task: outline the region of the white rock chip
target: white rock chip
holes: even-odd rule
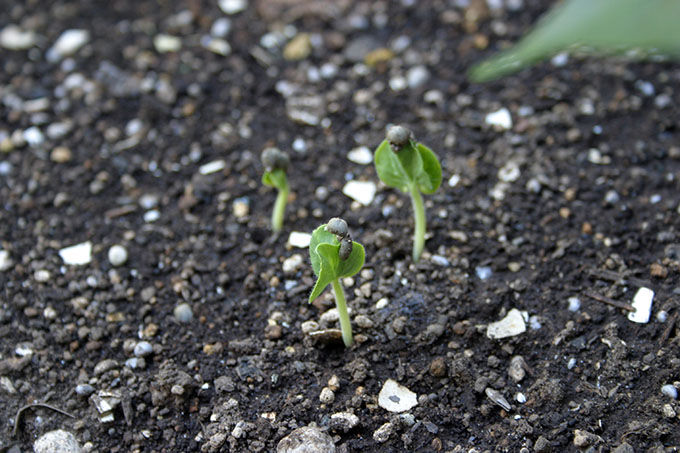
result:
[[[0,250],[0,272],[3,272],[11,268],[13,264],[13,262],[9,253],[7,250]]]
[[[56,62],[65,57],[72,55],[90,41],[90,34],[88,30],[80,29],[70,29],[63,32],[46,54],[47,61]]]
[[[117,267],[123,265],[127,261],[128,257],[128,253],[126,248],[120,245],[116,244],[111,247],[108,251],[108,259],[112,266]]]
[[[193,318],[193,313],[191,307],[188,303],[181,303],[174,308],[173,313],[176,320],[181,323],[189,323]]]
[[[34,443],[33,447],[34,453],[81,453],[82,450],[74,435],[69,432],[62,430],[49,431],[43,435]]]
[[[207,175],[221,171],[226,167],[226,162],[221,159],[220,160],[216,160],[205,164],[199,167],[199,173],[202,175]]]
[[[154,37],[153,43],[155,48],[157,52],[161,53],[176,52],[180,50],[182,45],[181,39],[177,37],[165,34],[159,34]]]
[[[379,406],[391,412],[403,412],[408,410],[417,405],[417,395],[413,392],[391,379],[388,379],[384,384],[378,396],[378,402]]]
[[[301,254],[295,254],[284,260],[282,265],[282,269],[285,274],[290,274],[294,273],[304,264],[304,260]]]
[[[487,337],[494,339],[500,339],[521,334],[526,331],[526,326],[524,318],[521,312],[513,307],[502,320],[492,323],[487,326]]]
[[[677,399],[678,395],[678,394],[677,390],[675,386],[671,384],[667,384],[661,387],[661,393],[673,399]]]
[[[500,181],[508,183],[516,181],[520,176],[520,168],[516,162],[510,161],[505,164],[504,166],[499,169],[498,173],[498,177]]]
[[[370,164],[373,160],[373,154],[369,148],[365,146],[360,146],[349,151],[348,155],[348,159],[353,162],[362,165],[366,165]]]
[[[635,311],[628,314],[628,319],[633,322],[640,323],[645,323],[649,322],[654,295],[654,291],[645,287],[641,287],[636,293],[633,300],[632,305],[635,309]]]
[[[277,446],[276,453],[335,453],[336,449],[332,437],[320,429],[314,426],[306,426],[294,430],[288,435],[281,439]]]
[[[0,33],[0,46],[10,50],[25,50],[30,48],[37,43],[36,34],[32,31],[27,31],[14,24],[8,24]]]
[[[343,188],[343,193],[354,200],[365,206],[369,206],[372,202],[375,196],[377,189],[377,187],[375,183],[371,181],[348,181]]]
[[[246,9],[248,5],[247,0],[219,0],[218,3],[219,8],[226,14],[231,15],[238,13]]]
[[[507,130],[511,128],[513,124],[512,122],[512,118],[508,109],[506,108],[502,108],[498,110],[490,113],[486,115],[485,120],[486,123],[491,126],[503,130]]]
[[[287,244],[291,246],[299,248],[307,248],[311,240],[311,234],[303,232],[294,231],[290,233]]]
[[[84,265],[90,263],[92,256],[92,244],[89,240],[85,242],[61,249],[58,253],[64,262],[69,265]]]

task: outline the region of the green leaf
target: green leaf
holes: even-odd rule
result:
[[[402,165],[401,161],[393,151],[386,139],[378,147],[374,154],[374,161],[376,170],[380,179],[388,186],[406,191],[410,181],[409,177]]]
[[[265,171],[262,177],[262,183],[268,186],[276,188],[280,190],[286,190],[288,184],[286,174],[284,170],[280,169],[275,169],[270,172]]]
[[[412,182],[416,181],[423,170],[423,161],[413,142],[408,143],[410,144],[404,146],[399,152],[395,153],[399,159],[404,169],[408,176],[409,181]]]
[[[359,272],[363,266],[365,258],[365,251],[362,245],[353,241],[352,251],[346,261],[340,260],[339,255],[339,250],[340,244],[335,235],[325,231],[325,224],[315,229],[312,235],[309,248],[312,267],[317,278],[316,282],[309,297],[309,303],[318,297],[334,279],[352,276]]]
[[[420,191],[426,194],[432,194],[438,189],[441,183],[442,179],[441,167],[436,155],[432,150],[419,143],[416,146],[422,161],[422,170],[417,177],[416,182]]]
[[[516,46],[473,67],[469,73],[470,78],[477,82],[484,82],[512,73],[546,58],[566,50],[596,55],[610,55],[625,54],[637,58],[653,58],[661,55],[680,60],[680,28],[677,21],[680,16],[680,3],[676,0],[566,0],[556,5]]]

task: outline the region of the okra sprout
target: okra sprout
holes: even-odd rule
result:
[[[352,241],[345,220],[338,218],[331,218],[328,223],[320,226],[314,230],[309,247],[311,264],[317,280],[309,297],[310,303],[320,295],[328,285],[332,285],[339,317],[343,341],[346,347],[350,347],[353,343],[352,331],[344,292],[340,279],[346,277],[351,277],[360,271],[365,261],[365,252],[363,246],[359,243]]]
[[[272,231],[279,232],[282,227],[285,210],[289,193],[289,187],[287,179],[286,172],[290,162],[288,155],[276,148],[267,148],[262,152],[261,159],[263,165],[265,169],[262,179],[263,184],[271,187],[275,187],[278,191],[277,197],[275,202],[271,219]]]
[[[416,142],[411,131],[403,126],[393,126],[387,131],[386,138],[378,147],[375,152],[374,159],[376,170],[379,177],[386,185],[410,193],[414,215],[414,237],[412,254],[414,262],[418,261],[424,248],[426,225],[426,217],[421,193],[430,194],[434,193],[441,184],[442,177],[440,164],[435,153],[423,144]]]

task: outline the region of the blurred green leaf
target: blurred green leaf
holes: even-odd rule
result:
[[[542,18],[534,28],[513,47],[473,67],[469,73],[470,79],[476,82],[485,82],[514,72],[563,51],[576,52],[593,55],[622,55],[635,59],[658,57],[680,58],[680,0],[566,0],[561,2]]]

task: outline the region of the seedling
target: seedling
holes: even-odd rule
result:
[[[426,218],[421,193],[432,194],[437,190],[441,183],[442,177],[440,164],[435,153],[423,144],[415,142],[412,132],[401,126],[393,126],[388,131],[385,139],[378,147],[375,152],[374,158],[376,170],[379,177],[386,185],[410,193],[414,215],[414,228],[413,259],[416,263],[421,256],[424,246],[426,226]]]
[[[262,179],[263,184],[278,189],[278,192],[271,219],[272,231],[279,232],[282,227],[285,210],[289,193],[289,188],[286,173],[290,160],[287,154],[275,148],[267,148],[262,152],[261,159],[265,169]]]
[[[352,241],[348,231],[347,223],[339,218],[331,218],[328,223],[320,226],[313,232],[309,247],[312,267],[317,279],[309,298],[310,303],[320,295],[328,285],[332,285],[339,317],[343,341],[346,347],[350,347],[353,342],[350,320],[348,313],[344,291],[339,278],[350,277],[361,271],[365,260],[365,252],[363,246],[359,243]]]

